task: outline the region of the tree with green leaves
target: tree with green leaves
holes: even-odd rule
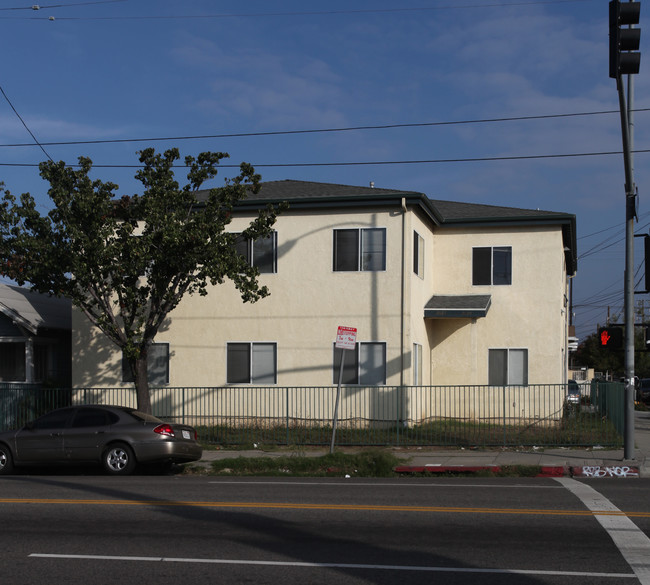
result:
[[[135,176],[143,185],[142,195],[116,197],[117,184],[90,179],[92,160],[80,156],[77,170],[61,162],[46,161],[40,164],[40,174],[50,185],[48,193],[54,207],[45,215],[41,215],[32,196],[25,192],[18,200],[1,185],[0,224],[0,273],[38,292],[67,298],[122,351],[133,376],[140,411],[152,412],[147,371],[148,350],[165,319],[187,294],[207,295],[209,287],[231,279],[245,302],[254,302],[268,295],[268,289],[258,284],[259,271],[235,250],[235,234],[226,232],[235,204],[260,189],[260,177],[249,164],[241,163],[239,175],[217,188],[210,189],[206,199],[197,200],[197,193],[206,181],[216,177],[218,164],[228,154],[207,152],[185,158],[188,182],[181,188],[174,177],[174,164],[181,156],[176,148],[160,154],[149,148],[138,153],[142,166]],[[280,209],[270,206],[258,213],[242,235],[252,240],[269,236]]]

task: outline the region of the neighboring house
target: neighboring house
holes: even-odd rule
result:
[[[71,384],[71,304],[69,300],[36,293],[22,287],[0,284],[0,382],[49,384],[69,388]]]
[[[357,349],[346,354],[344,384],[366,386],[472,385],[517,386],[567,382],[568,282],[576,273],[576,219],[572,214],[433,200],[418,192],[296,181],[264,182],[259,193],[238,204],[229,230],[240,233],[259,210],[270,202],[289,201],[290,208],[278,217],[273,236],[263,241],[239,241],[238,247],[260,271],[260,283],[268,286],[272,295],[253,304],[244,304],[230,281],[213,289],[205,296],[185,297],[155,341],[150,369],[151,385],[177,387],[269,386],[290,387],[336,385],[340,357],[334,345],[338,325],[358,328]],[[117,347],[90,326],[81,312],[73,311],[73,356],[73,387],[130,387]]]

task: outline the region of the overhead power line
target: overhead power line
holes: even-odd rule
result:
[[[128,138],[122,139],[107,139],[87,140],[42,142],[44,146],[79,145],[86,144],[109,144],[143,142],[235,138],[326,133],[375,130],[413,128],[510,122],[540,120],[613,114],[619,115],[619,110],[605,110],[599,111],[506,117],[427,122],[387,124],[311,129],[264,131],[181,136]],[[9,143],[0,145],[0,147],[19,147],[34,146],[30,143]],[[633,110],[635,112],[648,112],[650,108],[641,108]]]
[[[492,157],[477,157],[445,159],[404,160],[392,161],[309,162],[301,163],[250,163],[256,168],[283,168],[353,166],[436,164],[507,161],[551,159],[599,156],[621,155],[623,151],[609,151],[607,152],[575,153],[536,155],[502,156]],[[142,165],[124,164],[92,164],[96,168],[142,168]],[[0,166],[11,167],[36,167],[39,163],[0,163]],[[240,164],[220,164],[220,168],[239,168]],[[650,152],[650,149],[642,149],[632,151],[637,154]],[[179,164],[174,168],[190,168],[185,165]],[[71,163],[70,167],[80,166]]]
[[[29,128],[12,103],[2,87],[0,85],[0,91],[14,113],[18,118],[24,127],[30,135],[36,144],[46,156],[49,160],[53,160],[48,153]]]
[[[42,5],[34,4],[29,6],[11,7],[4,7],[0,8],[0,11],[9,11],[24,10],[37,11],[43,9],[63,8],[64,7],[81,6],[111,3],[124,2],[127,0],[96,0],[94,1],[64,4],[46,5]]]
[[[185,19],[218,19],[222,18],[275,17],[318,16],[360,14],[378,14],[385,13],[389,14],[409,12],[419,12],[466,9],[516,7],[593,2],[595,0],[534,0],[526,2],[496,2],[485,4],[455,4],[444,6],[403,8],[369,9],[358,9],[274,12],[215,14],[183,15],[160,15],[128,16],[84,17],[24,17],[35,20],[162,20]],[[84,2],[86,3],[45,6],[39,8],[57,8],[65,6],[72,6],[97,3],[103,2]],[[107,2],[116,2],[122,0],[103,0]],[[13,8],[7,10],[16,10],[20,8]]]

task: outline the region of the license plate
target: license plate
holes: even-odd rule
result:
[[[189,440],[190,438],[190,432],[186,430],[183,430],[182,433],[183,438]]]

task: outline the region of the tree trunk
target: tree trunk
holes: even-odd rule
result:
[[[134,371],[134,378],[137,400],[137,409],[142,412],[149,414],[152,414],[152,409],[150,397],[147,368],[148,362],[148,353],[146,349],[141,351],[141,352],[139,357],[135,360]]]

